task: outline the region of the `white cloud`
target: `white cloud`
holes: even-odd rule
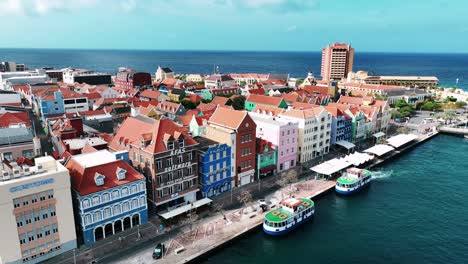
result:
[[[22,14],[24,10],[23,9],[22,1],[14,0],[0,0],[0,16]]]

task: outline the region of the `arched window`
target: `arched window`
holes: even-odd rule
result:
[[[139,191],[141,191],[145,190],[145,184],[142,182],[140,182],[139,185]]]
[[[144,206],[146,203],[146,197],[143,196],[139,198],[139,202],[140,206]]]
[[[82,203],[82,207],[85,208],[89,208],[90,206],[90,200],[88,199],[83,199]]]
[[[122,206],[122,211],[125,212],[129,211],[130,209],[130,207],[129,202],[124,202]]]
[[[138,186],[135,184],[136,185],[132,185],[131,188],[131,193],[136,193],[138,190]]]
[[[111,208],[105,208],[104,211],[104,219],[108,218],[112,216],[112,213]]]
[[[96,195],[97,196],[93,196],[92,198],[92,202],[93,206],[95,206],[99,204],[100,202],[100,197]]]
[[[110,201],[110,194],[108,193],[104,193],[102,196],[102,201],[103,203],[106,202]]]
[[[102,219],[102,215],[101,211],[96,211],[93,216],[94,218],[94,222],[101,221]]]
[[[85,216],[84,214],[84,218],[83,220],[85,225],[91,224],[92,222],[92,218],[90,214],[86,214]]]
[[[133,199],[132,202],[132,209],[138,208],[139,207],[138,204],[138,200],[137,199]]]
[[[112,193],[112,198],[114,199],[118,199],[120,196],[120,194],[118,190],[114,190]]]
[[[121,212],[121,210],[120,205],[114,205],[113,210],[113,212],[114,216],[120,214]]]
[[[130,193],[128,193],[128,189],[129,188],[126,187],[122,188],[122,196],[126,196]]]

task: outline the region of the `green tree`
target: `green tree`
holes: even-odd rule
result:
[[[433,111],[441,108],[441,105],[439,103],[431,101],[427,101],[429,102],[425,102],[421,107],[421,109],[431,111]]]
[[[200,103],[195,103],[189,100],[182,100],[181,103],[184,107],[186,110],[195,109],[198,105]]]
[[[232,107],[236,110],[243,110],[245,105],[245,100],[247,99],[243,96],[237,96],[233,99],[232,100]]]

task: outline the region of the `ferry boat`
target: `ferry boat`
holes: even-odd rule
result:
[[[339,177],[337,181],[335,186],[335,190],[337,193],[346,195],[358,192],[371,183],[372,177],[371,172],[367,170],[363,169],[353,168],[349,168],[343,176]]]
[[[313,201],[309,199],[305,198],[289,198],[280,202],[280,206],[276,209],[269,212],[265,215],[265,219],[263,225],[263,229],[266,234],[271,235],[282,235],[288,233],[300,225],[304,223],[308,220],[312,218],[315,212],[315,206]]]

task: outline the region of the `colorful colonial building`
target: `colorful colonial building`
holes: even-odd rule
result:
[[[232,181],[231,186],[239,186],[247,184],[254,181],[254,177],[256,168],[256,156],[255,152],[256,144],[256,124],[248,114],[247,111],[238,111],[226,108],[219,107],[216,110],[208,121],[208,125],[206,129],[206,137],[219,142],[224,143],[231,147],[231,169]]]
[[[142,224],[146,223],[148,219],[145,177],[123,160],[117,160],[115,155],[106,150],[101,150],[73,156],[66,162],[65,166],[69,170],[72,184],[75,213],[78,230],[83,243],[89,245],[95,242],[136,226]]]
[[[230,190],[231,188],[231,147],[226,144],[222,144],[218,142],[203,137],[199,137],[195,139],[201,144],[198,153],[199,169],[198,174],[200,179],[202,196],[209,198]]]

